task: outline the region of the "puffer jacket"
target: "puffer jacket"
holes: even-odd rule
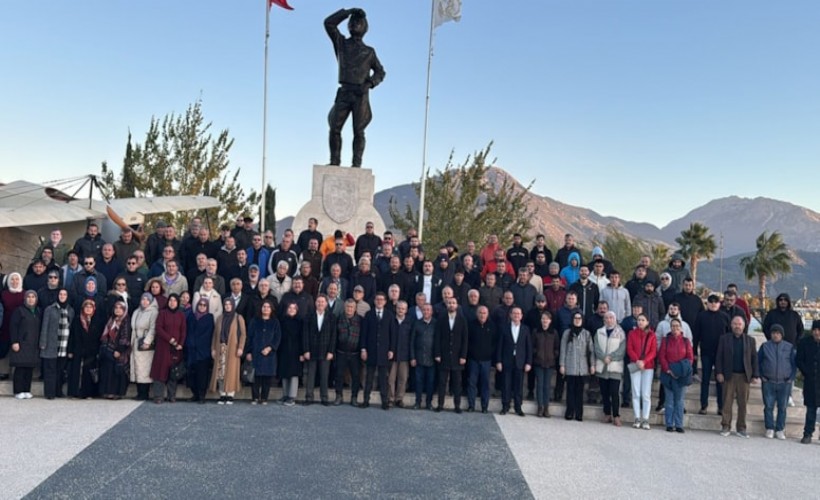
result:
[[[626,352],[627,342],[626,335],[621,327],[616,325],[608,337],[606,326],[598,329],[595,336],[594,349],[596,374],[599,378],[610,379],[621,379],[624,369],[624,357]],[[608,366],[604,364],[604,358],[609,356],[611,360]]]

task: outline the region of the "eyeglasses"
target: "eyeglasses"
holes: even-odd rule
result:
[[[94,261],[87,261],[83,263],[85,264],[84,265],[88,266],[90,265],[94,265]]]
[[[335,246],[343,246],[343,243],[335,243]]]
[[[660,279],[663,281],[669,281],[670,279],[671,278],[663,277]]]
[[[126,283],[122,282],[119,282],[114,285],[118,286],[126,286]]]
[[[57,276],[49,276],[48,279],[52,280],[56,280],[60,278]]]
[[[132,262],[127,262],[127,265],[132,266],[138,265],[137,264],[137,262],[131,261]]]

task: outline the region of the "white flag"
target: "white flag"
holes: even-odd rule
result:
[[[458,22],[461,18],[461,0],[433,0],[434,4],[433,23],[434,27],[437,27],[446,22],[450,21],[454,21]]]

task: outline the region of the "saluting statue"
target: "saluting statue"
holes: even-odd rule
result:
[[[340,10],[326,18],[324,22],[325,28],[333,44],[339,67],[338,79],[340,86],[337,92],[334,104],[328,116],[329,127],[330,165],[340,165],[342,140],[341,131],[348,117],[352,113],[354,134],[352,167],[360,167],[365,146],[365,129],[371,120],[372,116],[369,100],[369,90],[383,81],[385,72],[373,48],[364,44],[363,38],[368,29],[366,14],[362,9],[354,8]],[[338,25],[349,18],[348,29],[350,37],[346,38],[339,32]]]

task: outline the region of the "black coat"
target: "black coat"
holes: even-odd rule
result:
[[[804,378],[804,404],[811,409],[817,407],[820,402],[820,343],[816,342],[812,336],[805,336],[798,342],[797,349],[796,364]]]
[[[19,344],[19,350],[16,352],[10,349],[9,356],[9,365],[12,367],[27,367],[31,368],[36,367],[39,363],[39,340],[41,325],[40,312],[37,307],[33,311],[24,305],[15,309],[12,315],[10,325],[10,338],[11,344]]]
[[[383,310],[382,320],[378,319],[375,309],[371,309],[365,316],[362,323],[361,349],[367,351],[367,358],[366,362],[368,367],[379,366],[386,366],[389,364],[388,351],[395,353],[397,342],[397,324],[394,314],[387,309]]]
[[[525,365],[532,365],[532,341],[529,328],[523,323],[520,324],[517,342],[513,340],[512,329],[512,323],[508,321],[501,325],[499,339],[496,354],[496,358],[506,370],[513,366],[519,370],[523,370]]]
[[[464,366],[459,363],[460,359],[467,359],[469,333],[467,323],[463,315],[456,313],[454,324],[451,330],[449,323],[449,314],[443,314],[437,318],[436,323],[434,346],[434,358],[440,358],[439,367],[448,370],[463,370]]]
[[[281,341],[277,353],[277,375],[281,378],[288,378],[302,375],[302,362],[298,359],[304,354],[303,345],[303,322],[297,317],[284,316],[280,319],[281,335]]]
[[[71,324],[67,352],[75,358],[81,358],[85,360],[95,359],[99,351],[100,339],[106,323],[103,312],[99,308],[92,318],[87,332],[82,326],[81,319],[81,312],[75,312],[74,318]]]

